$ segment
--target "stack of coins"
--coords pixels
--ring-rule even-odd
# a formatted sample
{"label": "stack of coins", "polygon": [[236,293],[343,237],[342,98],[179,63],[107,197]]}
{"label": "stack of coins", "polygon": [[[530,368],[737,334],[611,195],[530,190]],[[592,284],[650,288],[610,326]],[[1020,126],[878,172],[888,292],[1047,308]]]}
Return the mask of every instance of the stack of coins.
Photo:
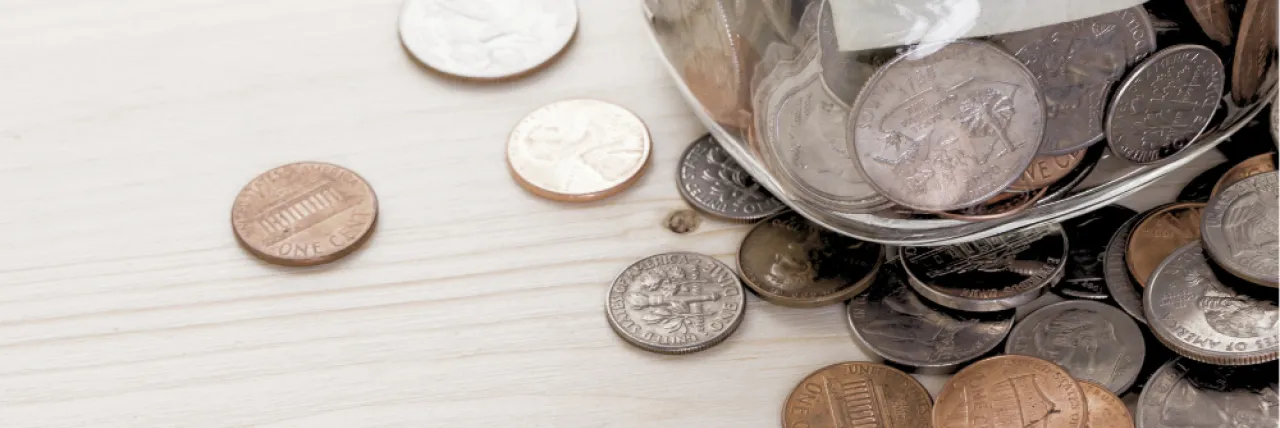
{"label": "stack of coins", "polygon": [[1220,103],[1233,109],[1255,104],[1270,88],[1266,80],[1276,44],[1276,6],[1267,0],[1247,0],[1241,9],[1224,0],[1191,0],[1132,7],[1083,19],[1010,33],[912,46],[895,46],[854,51],[842,50],[836,36],[839,22],[828,0],[768,0],[756,2],[650,0],[647,4],[657,27],[680,27],[688,36],[669,43],[668,53],[704,114],[723,127],[740,131],[749,147],[789,196],[830,212],[924,215],[971,221],[995,220],[1068,196],[1107,154],[1134,165],[1154,164],[1175,157],[1221,120]]}

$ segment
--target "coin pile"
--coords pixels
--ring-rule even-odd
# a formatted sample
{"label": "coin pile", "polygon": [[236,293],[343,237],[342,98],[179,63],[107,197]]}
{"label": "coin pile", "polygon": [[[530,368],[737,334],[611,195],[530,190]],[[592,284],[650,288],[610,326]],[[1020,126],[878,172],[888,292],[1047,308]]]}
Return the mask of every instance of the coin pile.
{"label": "coin pile", "polygon": [[[1266,91],[1265,79],[1276,45],[1276,5],[1270,0],[1247,0],[1242,10],[1223,0],[1149,3],[1083,19],[1016,32],[945,42],[852,51],[842,50],[836,36],[841,21],[828,0],[793,0],[752,2],[651,0],[647,2],[657,24],[685,28],[691,46],[673,47],[681,76],[707,115],[726,128],[741,131],[748,146],[791,197],[832,212],[935,216],[972,221],[999,219],[1068,195],[1106,153],[1135,165],[1156,164],[1181,152],[1211,126],[1229,88],[1228,104],[1234,107],[1255,103]],[[921,16],[919,26],[938,25]]]}
{"label": "coin pile", "polygon": [[[737,271],[709,256],[690,253],[663,253],[635,262],[615,279],[606,296],[607,322],[623,340],[651,352],[684,355],[723,343],[745,317],[746,289],[772,305],[806,308],[846,302],[846,319],[855,343],[878,362],[844,362],[821,368],[800,381],[782,405],[782,426],[984,427],[989,426],[1082,427],[1273,426],[1280,416],[1275,362],[1280,344],[1276,289],[1280,258],[1279,214],[1275,154],[1269,153],[1210,171],[1188,184],[1179,201],[1140,214],[1122,206],[1107,206],[1063,224],[1038,225],[976,241],[940,247],[889,247],[837,234],[791,212],[748,177],[711,136],[695,140],[684,153],[678,173],[679,191],[689,204],[710,217],[733,221],[759,220],[743,239],[737,255]],[[907,372],[954,374],[934,400]],[[1058,301],[1016,316],[1016,311],[1052,291]],[[1118,397],[1142,387],[1135,416]]]}

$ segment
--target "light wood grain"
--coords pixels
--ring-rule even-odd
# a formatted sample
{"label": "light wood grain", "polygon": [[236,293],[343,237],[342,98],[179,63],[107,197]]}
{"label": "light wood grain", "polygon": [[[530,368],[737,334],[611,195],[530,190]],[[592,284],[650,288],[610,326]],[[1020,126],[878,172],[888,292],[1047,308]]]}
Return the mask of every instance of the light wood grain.
{"label": "light wood grain", "polygon": [[[730,262],[746,226],[707,221],[693,234],[677,235],[660,226],[668,212],[685,207],[674,186],[676,160],[684,146],[704,132],[675,91],[647,37],[638,0],[580,0],[581,24],[575,43],[549,69],[502,85],[465,83],[424,71],[402,51],[396,33],[397,0],[122,0],[118,1],[12,0],[0,2],[0,180],[7,195],[0,216],[5,244],[0,255],[0,427],[419,427],[434,426],[613,427],[777,427],[781,401],[803,375],[831,362],[864,358],[849,338],[840,306],[806,311],[774,307],[751,297],[745,324],[729,341],[704,353],[669,358],[636,350],[615,337],[602,318],[605,287],[631,260],[674,249],[708,253]],[[360,172],[380,194],[381,222],[367,247],[333,266],[288,270],[260,263],[236,246],[228,221],[231,201],[242,184],[269,167],[298,160],[331,161]],[[575,96],[612,101],[635,111],[650,125],[656,146],[651,170],[632,190],[601,203],[571,205],[538,200],[513,184],[503,163],[505,136],[521,115],[545,103]],[[1185,176],[1146,194],[1137,206],[1171,199]],[[935,393],[943,377],[924,377]]]}

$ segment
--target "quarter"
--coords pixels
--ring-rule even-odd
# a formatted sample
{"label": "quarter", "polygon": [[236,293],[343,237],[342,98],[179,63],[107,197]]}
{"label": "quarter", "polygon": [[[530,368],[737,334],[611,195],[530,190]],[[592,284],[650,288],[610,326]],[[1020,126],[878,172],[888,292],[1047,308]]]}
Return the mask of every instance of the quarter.
{"label": "quarter", "polygon": [[1094,301],[1072,300],[1053,304],[1040,308],[1015,324],[1005,348],[1007,354],[1034,356],[1060,365],[1075,378],[1099,383],[1115,394],[1120,394],[1131,388],[1139,373],[1146,353],[1142,331],[1127,314],[1109,305]]}
{"label": "quarter", "polygon": [[912,377],[896,369],[883,365],[861,362],[845,362],[825,367],[809,375],[800,382],[784,402],[782,414],[782,426],[819,428],[860,427],[909,428],[928,426],[932,409],[932,400],[926,389]]}
{"label": "quarter", "polygon": [[459,77],[477,79],[499,79],[521,75],[532,71],[556,57],[572,39],[576,31],[578,16],[575,0],[404,0],[399,20],[399,32],[402,43],[418,61],[441,72]]}
{"label": "quarter", "polygon": [[1242,367],[1211,366],[1184,359],[1176,359],[1165,364],[1156,371],[1143,390],[1136,406],[1137,425],[1144,428],[1183,427],[1214,427],[1273,428],[1280,417],[1276,366],[1272,364]]}
{"label": "quarter", "polygon": [[1080,381],[1079,384],[1085,396],[1088,410],[1088,421],[1086,425],[1089,428],[1134,428],[1135,422],[1124,402],[1118,397],[1104,387],[1095,383],[1087,381]]}
{"label": "quarter", "polygon": [[1220,275],[1212,269],[1199,242],[1192,242],[1174,252],[1154,273],[1144,295],[1144,310],[1149,325],[1156,338],[1178,354],[1191,359],[1217,365],[1247,365],[1275,361],[1280,348],[1277,324],[1280,313],[1277,309],[1275,292],[1250,293],[1233,283],[1234,279]]}
{"label": "quarter", "polygon": [[786,206],[754,180],[711,135],[707,134],[695,141],[687,148],[682,156],[677,178],[677,185],[680,193],[688,203],[701,211],[720,218],[739,221],[754,221],[784,210]]}
{"label": "quarter", "polygon": [[1064,278],[1051,290],[1068,297],[1096,300],[1106,300],[1109,296],[1106,284],[1104,263],[1109,242],[1121,226],[1137,215],[1135,211],[1119,205],[1108,205],[1091,212],[1064,222],[1063,228],[1068,240],[1071,243]]}
{"label": "quarter", "polygon": [[1014,355],[1004,355],[981,360],[963,369],[945,384],[938,396],[933,411],[933,428],[1036,427],[1043,428],[1086,428],[1088,410],[1083,391],[1075,379],[1056,364],[1033,357]]}
{"label": "quarter", "polygon": [[1201,226],[1201,234],[1205,249],[1217,264],[1234,275],[1253,283],[1270,287],[1280,286],[1277,273],[1280,269],[1280,204],[1278,200],[1277,172],[1269,172],[1252,176],[1233,184],[1212,198],[1205,209]]}
{"label": "quarter", "polygon": [[1174,251],[1186,244],[1200,239],[1200,225],[1204,203],[1175,203],[1162,206],[1145,213],[1131,234],[1127,246],[1125,259],[1130,273],[1140,286],[1146,287],[1148,279],[1159,264]]}
{"label": "quarter", "polygon": [[631,112],[615,104],[589,99],[575,99],[552,103],[535,110],[516,124],[509,137],[506,155],[514,179],[526,189],[539,196],[560,201],[594,201],[618,193],[633,184],[646,168],[653,147],[645,124]]}
{"label": "quarter", "polygon": [[848,134],[857,165],[873,188],[895,203],[922,211],[947,211],[975,205],[1004,190],[1022,174],[1040,147],[1045,127],[1045,105],[1034,75],[1014,57],[990,43],[973,41],[956,41],[940,45],[922,45],[895,58],[879,69],[860,93],[848,121]]}
{"label": "quarter", "polygon": [[336,165],[318,162],[298,162],[271,169],[250,181],[241,191],[235,200],[231,214],[233,231],[244,248],[265,261],[281,265],[308,266],[332,262],[354,251],[370,236],[378,215],[377,200],[373,190],[366,181],[354,172]]}
{"label": "quarter", "polygon": [[1156,49],[1156,35],[1150,18],[1143,8],[1138,6],[1084,19],[1017,32],[992,36],[991,41],[1008,50],[1031,70],[1044,93],[1047,115],[1044,141],[1039,151],[1040,155],[1055,156],[1079,151],[1103,138],[1104,114],[1112,86],[1124,76],[1125,71]]}
{"label": "quarter", "polygon": [[852,334],[861,347],[871,354],[897,365],[909,367],[918,372],[934,374],[952,373],[961,366],[990,353],[1005,339],[1014,323],[1013,311],[978,313],[950,310],[930,303],[908,287],[905,273],[895,264],[886,267],[878,274],[875,285],[849,302],[846,313]]}
{"label": "quarter", "polygon": [[745,309],[745,294],[738,278],[729,267],[711,257],[695,253],[675,252],[650,256],[629,266],[612,283],[606,296],[606,316],[609,324],[620,337],[632,344],[648,351],[667,354],[683,354],[704,350],[724,341],[741,324]]}
{"label": "quarter", "polygon": [[884,250],[881,245],[848,237],[822,227],[793,212],[785,212],[773,216],[756,225],[743,239],[738,255],[738,265],[747,286],[764,299],[779,305],[797,307],[813,307],[842,302],[867,289],[873,282],[884,260]]}
{"label": "quarter", "polygon": [[1105,134],[1112,152],[1124,159],[1137,164],[1154,163],[1180,152],[1199,136],[1207,126],[1217,108],[1224,89],[1225,77],[1222,62],[1214,52],[1204,46],[1194,45],[1177,45],[1161,50],[1139,64],[1126,78],[1112,97],[1106,120]]}
{"label": "quarter", "polygon": [[924,297],[940,305],[954,309],[977,312],[991,312],[1011,309],[1036,299],[1053,283],[1062,277],[1068,248],[1067,240],[1060,226],[1053,224],[1035,226],[970,242],[938,247],[899,247],[900,256],[911,286]]}

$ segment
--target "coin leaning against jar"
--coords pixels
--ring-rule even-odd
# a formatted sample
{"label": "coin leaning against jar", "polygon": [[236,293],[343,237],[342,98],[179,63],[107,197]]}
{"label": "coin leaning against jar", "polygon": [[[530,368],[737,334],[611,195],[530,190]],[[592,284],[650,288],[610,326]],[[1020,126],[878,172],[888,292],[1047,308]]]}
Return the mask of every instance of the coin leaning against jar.
{"label": "coin leaning against jar", "polygon": [[737,221],[755,221],[786,209],[782,202],[773,196],[751,177],[711,135],[707,134],[690,144],[683,154],[678,169],[677,186],[680,193],[688,203],[700,211],[719,218]]}
{"label": "coin leaning against jar", "polygon": [[345,256],[360,247],[372,233],[378,216],[377,198],[373,190],[364,179],[352,171],[336,165],[319,162],[298,162],[271,169],[250,181],[236,197],[231,214],[232,227],[238,241],[254,255],[270,263],[294,266],[310,266],[332,262]]}
{"label": "coin leaning against jar", "polygon": [[736,330],[743,320],[746,302],[743,287],[737,276],[728,266],[709,256],[684,251],[654,255],[633,263],[614,280],[606,294],[605,307],[606,317],[611,328],[624,340],[644,350],[666,354],[683,354],[700,351],[721,343]]}
{"label": "coin leaning against jar", "polygon": [[737,258],[739,269],[746,284],[762,298],[774,304],[795,307],[814,307],[843,302],[867,289],[874,281],[885,258],[883,246],[842,235],[820,226],[793,212],[785,212],[773,216],[759,223],[743,238]]}
{"label": "coin leaning against jar", "polygon": [[935,428],[975,428],[999,426],[1070,428],[1086,428],[1088,410],[1083,390],[1072,376],[1056,364],[1033,357],[1016,355],[1002,355],[979,361],[961,370],[943,386],[934,405],[932,421]]}
{"label": "coin leaning against jar", "polygon": [[1239,284],[1237,279],[1218,274],[1211,266],[1199,242],[1192,242],[1174,252],[1157,268],[1144,292],[1144,312],[1154,336],[1176,353],[1194,360],[1217,365],[1248,365],[1275,361],[1280,350],[1280,330],[1276,326],[1280,317],[1274,291],[1263,293],[1251,293]]}
{"label": "coin leaning against jar", "polygon": [[1269,172],[1252,176],[1231,185],[1211,199],[1205,209],[1201,226],[1201,234],[1205,249],[1217,265],[1240,278],[1256,284],[1272,287],[1280,286],[1278,275],[1280,267],[1280,205],[1278,193],[1277,172]]}
{"label": "coin leaning against jar", "polygon": [[782,413],[782,427],[833,428],[859,426],[894,428],[912,428],[928,426],[932,410],[932,401],[927,390],[914,378],[898,370],[884,365],[862,362],[844,362],[822,368],[803,379],[785,400]]}

